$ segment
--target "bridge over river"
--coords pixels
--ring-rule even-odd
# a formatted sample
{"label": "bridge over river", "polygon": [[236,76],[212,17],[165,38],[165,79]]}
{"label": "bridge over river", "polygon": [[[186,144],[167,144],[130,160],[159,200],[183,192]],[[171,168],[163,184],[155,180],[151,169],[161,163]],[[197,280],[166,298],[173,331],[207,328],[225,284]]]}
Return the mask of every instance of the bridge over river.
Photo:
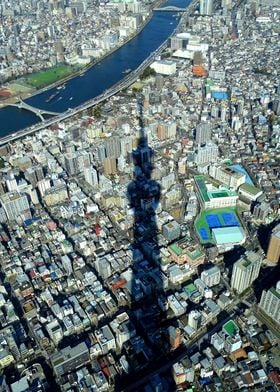
{"label": "bridge over river", "polygon": [[156,12],[162,11],[167,12],[165,11],[170,12],[186,12],[186,8],[182,8],[174,6],[166,6],[164,7],[156,8],[152,11],[158,11]]}
{"label": "bridge over river", "polygon": [[30,105],[20,99],[18,102],[9,104],[9,106],[13,106],[18,108],[20,109],[24,109],[32,112],[38,116],[43,122],[44,120],[43,114],[48,115],[56,116],[61,113],[46,110],[37,108]]}

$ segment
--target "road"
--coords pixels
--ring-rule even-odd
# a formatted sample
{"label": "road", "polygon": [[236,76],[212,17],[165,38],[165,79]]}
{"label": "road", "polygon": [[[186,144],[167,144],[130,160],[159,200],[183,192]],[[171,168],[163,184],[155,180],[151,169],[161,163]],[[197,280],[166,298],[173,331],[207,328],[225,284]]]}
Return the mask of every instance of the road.
{"label": "road", "polygon": [[194,338],[189,342],[188,346],[186,346],[177,353],[177,350],[172,357],[167,360],[166,358],[162,360],[153,367],[149,367],[149,369],[144,372],[138,372],[137,376],[138,380],[121,390],[124,392],[135,392],[140,387],[144,384],[148,382],[154,375],[168,371],[175,363],[181,360],[191,353],[195,347],[198,341],[204,339],[220,330],[222,326],[228,321],[235,316],[236,310],[228,315],[225,319],[219,322],[212,328],[207,332],[203,332]]}
{"label": "road", "polygon": [[167,46],[167,39],[163,44],[144,61],[137,69],[133,71],[119,82],[115,85],[110,88],[100,95],[84,103],[73,109],[69,109],[66,111],[50,119],[34,125],[30,127],[17,132],[6,136],[0,139],[0,145],[2,145],[20,138],[34,133],[60,121],[62,121],[83,111],[87,109],[95,106],[99,104],[108,99],[122,90],[130,86],[141,75],[145,68],[151,64],[154,60]]}
{"label": "road", "polygon": [[[95,106],[115,95],[122,90],[128,87],[139,78],[139,77],[148,66],[154,61],[156,57],[160,55],[167,46],[170,37],[168,37],[160,46],[157,50],[150,54],[150,56],[135,70],[131,72],[119,82],[98,96],[94,98],[89,100],[75,108],[71,109],[70,108],[66,111],[52,118],[24,129],[20,131],[10,134],[0,139],[0,145],[2,145],[18,139],[25,136],[30,135],[38,131],[46,128],[57,122],[62,121],[83,111],[87,109]],[[198,2],[196,1],[190,4],[183,16],[186,15],[191,13]],[[176,28],[171,35],[171,36],[179,32],[183,18],[182,17],[178,24]]]}

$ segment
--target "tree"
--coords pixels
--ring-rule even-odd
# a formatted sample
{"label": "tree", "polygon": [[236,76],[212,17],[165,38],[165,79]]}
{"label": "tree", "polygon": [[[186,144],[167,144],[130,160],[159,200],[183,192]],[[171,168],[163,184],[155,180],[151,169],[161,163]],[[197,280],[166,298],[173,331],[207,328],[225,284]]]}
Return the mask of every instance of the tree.
{"label": "tree", "polygon": [[93,108],[92,113],[94,117],[99,118],[101,117],[101,107],[99,106],[97,106]]}
{"label": "tree", "polygon": [[150,76],[155,76],[156,74],[155,70],[153,68],[149,67],[147,67],[143,72],[140,77],[141,80],[148,78]]}

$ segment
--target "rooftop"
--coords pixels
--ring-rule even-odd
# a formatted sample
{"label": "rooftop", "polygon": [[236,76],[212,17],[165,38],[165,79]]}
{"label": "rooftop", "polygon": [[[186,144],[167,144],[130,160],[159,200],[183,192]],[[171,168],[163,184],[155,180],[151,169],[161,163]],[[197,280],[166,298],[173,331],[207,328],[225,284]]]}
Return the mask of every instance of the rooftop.
{"label": "rooftop", "polygon": [[234,227],[229,227],[213,228],[212,230],[213,236],[218,246],[224,244],[228,243],[237,243],[242,242],[245,236],[244,232],[241,228],[237,226],[232,226]]}
{"label": "rooftop", "polygon": [[232,337],[238,333],[239,331],[239,329],[233,320],[229,320],[228,322],[223,325],[223,328],[226,333],[231,337]]}

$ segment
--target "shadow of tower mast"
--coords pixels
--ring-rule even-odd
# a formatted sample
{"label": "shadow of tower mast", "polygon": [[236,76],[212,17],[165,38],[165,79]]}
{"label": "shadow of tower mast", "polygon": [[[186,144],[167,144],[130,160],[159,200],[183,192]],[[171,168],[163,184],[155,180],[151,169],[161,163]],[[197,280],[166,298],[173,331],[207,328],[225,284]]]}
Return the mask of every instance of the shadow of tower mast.
{"label": "shadow of tower mast", "polygon": [[[168,321],[166,318],[167,302],[164,288],[163,275],[160,268],[161,263],[156,214],[160,202],[161,190],[160,184],[151,177],[154,166],[154,151],[148,144],[148,139],[145,132],[142,103],[138,102],[139,121],[140,133],[137,146],[132,155],[134,167],[133,174],[134,178],[129,184],[127,190],[127,197],[134,214],[133,237],[133,242],[131,246],[133,251],[133,273],[131,283],[131,315],[136,327],[137,335],[130,338],[131,351],[134,344],[138,347],[138,353],[134,353],[135,366],[122,385],[122,390],[135,392],[142,389],[137,387],[145,377],[148,368],[161,368],[160,364],[166,363],[166,355],[171,349]],[[165,373],[163,378],[157,376],[157,381],[162,391],[176,391],[171,373]],[[172,326],[173,331],[178,329]]]}

